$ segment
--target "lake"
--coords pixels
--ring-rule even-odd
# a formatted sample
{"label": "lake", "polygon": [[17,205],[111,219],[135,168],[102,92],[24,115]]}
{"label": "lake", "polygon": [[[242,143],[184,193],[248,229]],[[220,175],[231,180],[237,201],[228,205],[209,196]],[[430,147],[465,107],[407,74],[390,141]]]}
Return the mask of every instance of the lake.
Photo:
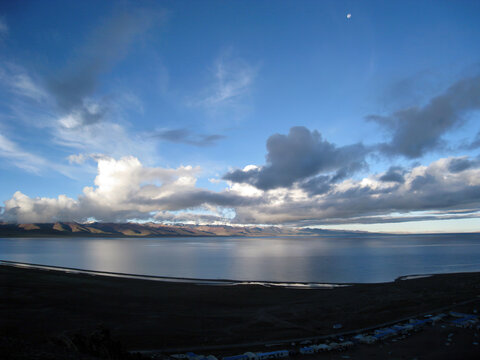
{"label": "lake", "polygon": [[480,271],[480,234],[404,235],[369,235],[302,237],[271,237],[253,238],[231,237],[175,238],[0,238],[0,260],[4,260],[92,270],[150,275],[212,279],[223,279],[292,282],[326,282],[330,283],[391,281],[402,275]]}

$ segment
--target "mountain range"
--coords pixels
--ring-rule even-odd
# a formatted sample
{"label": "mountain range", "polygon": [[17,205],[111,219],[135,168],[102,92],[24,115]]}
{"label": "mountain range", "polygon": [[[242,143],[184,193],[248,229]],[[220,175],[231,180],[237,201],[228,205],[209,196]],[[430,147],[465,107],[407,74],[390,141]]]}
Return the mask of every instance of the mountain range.
{"label": "mountain range", "polygon": [[0,237],[44,237],[48,236],[71,237],[152,237],[177,236],[290,236],[301,235],[338,234],[341,232],[318,229],[298,228],[293,228],[270,226],[240,226],[218,225],[193,225],[183,224],[169,225],[154,223],[106,223],[96,222],[88,223],[66,222],[58,222],[54,223],[36,223],[22,224],[0,223]]}

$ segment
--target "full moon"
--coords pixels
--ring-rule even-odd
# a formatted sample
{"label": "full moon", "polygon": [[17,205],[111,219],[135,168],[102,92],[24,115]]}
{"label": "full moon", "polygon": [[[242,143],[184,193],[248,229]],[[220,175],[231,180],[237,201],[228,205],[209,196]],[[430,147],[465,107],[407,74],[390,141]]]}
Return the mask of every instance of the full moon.
{"label": "full moon", "polygon": [[351,13],[348,13],[346,16],[347,19],[350,19],[351,17]]}

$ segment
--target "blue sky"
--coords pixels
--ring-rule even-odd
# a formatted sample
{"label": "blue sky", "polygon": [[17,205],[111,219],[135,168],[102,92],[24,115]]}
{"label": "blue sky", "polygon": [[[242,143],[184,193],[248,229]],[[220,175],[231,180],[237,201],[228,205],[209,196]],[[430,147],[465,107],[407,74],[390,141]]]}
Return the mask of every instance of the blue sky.
{"label": "blue sky", "polygon": [[14,222],[85,221],[92,218],[101,221],[150,221],[287,225],[391,231],[480,231],[480,155],[480,27],[477,20],[480,4],[476,1],[171,1],[106,2],[82,1],[3,2],[0,6],[0,185],[1,219]]}

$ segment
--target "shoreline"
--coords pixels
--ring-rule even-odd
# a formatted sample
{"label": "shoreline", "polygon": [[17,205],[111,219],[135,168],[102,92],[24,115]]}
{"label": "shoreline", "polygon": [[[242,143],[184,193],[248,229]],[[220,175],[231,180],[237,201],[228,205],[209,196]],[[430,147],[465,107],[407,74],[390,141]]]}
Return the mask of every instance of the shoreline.
{"label": "shoreline", "polygon": [[176,283],[181,283],[197,285],[226,286],[255,285],[269,287],[294,288],[303,289],[330,289],[358,285],[366,285],[385,284],[418,279],[427,278],[439,275],[470,274],[480,273],[480,271],[464,272],[433,273],[401,275],[391,281],[373,282],[347,282],[343,283],[339,282],[335,283],[323,282],[281,281],[253,280],[215,279],[182,277],[151,275],[105,271],[50,265],[20,262],[0,259],[0,266],[8,266],[41,270],[56,271],[68,274],[75,273],[96,276],[100,276],[130,279]]}
{"label": "shoreline", "polygon": [[284,288],[325,289],[358,285],[375,284],[385,284],[424,278],[440,275],[448,275],[468,273],[476,273],[480,274],[480,271],[466,272],[431,273],[402,275],[390,281],[374,282],[347,282],[343,283],[315,282],[289,281],[247,280],[195,278],[138,274],[84,269],[59,266],[20,262],[0,259],[0,266],[10,266],[14,267],[57,271],[65,273],[76,273],[94,276],[101,276],[131,279],[136,279],[165,282],[184,283],[199,285],[226,286],[234,286],[243,285],[276,286]]}
{"label": "shoreline", "polygon": [[328,289],[359,285],[373,285],[394,283],[400,281],[405,281],[432,277],[440,275],[469,274],[480,274],[480,271],[464,272],[452,272],[412,274],[401,275],[394,279],[389,281],[375,282],[338,282],[334,283],[326,282],[283,281],[253,280],[241,280],[217,278],[216,279],[183,277],[152,275],[138,274],[96,270],[41,264],[20,262],[0,259],[0,266],[7,266],[32,269],[54,271],[65,273],[75,273],[96,276],[101,276],[119,278],[144,280],[175,283],[181,283],[199,285],[224,286],[255,285],[270,287],[313,289]]}
{"label": "shoreline", "polygon": [[[354,285],[356,283],[332,283],[324,282],[320,283],[312,282],[285,282],[273,281],[251,280],[215,279],[194,278],[135,274],[92,270],[39,264],[19,262],[4,260],[0,260],[0,265],[41,270],[48,270],[57,271],[65,273],[75,273],[96,276],[102,276],[129,279],[136,279],[165,282],[184,283],[199,285],[226,286],[251,285],[268,286],[276,286],[284,288],[302,288],[304,289],[323,288],[327,289]],[[424,277],[431,276],[429,273],[425,275],[407,275],[410,276],[422,276]],[[398,278],[393,281],[396,281],[401,278]]]}

